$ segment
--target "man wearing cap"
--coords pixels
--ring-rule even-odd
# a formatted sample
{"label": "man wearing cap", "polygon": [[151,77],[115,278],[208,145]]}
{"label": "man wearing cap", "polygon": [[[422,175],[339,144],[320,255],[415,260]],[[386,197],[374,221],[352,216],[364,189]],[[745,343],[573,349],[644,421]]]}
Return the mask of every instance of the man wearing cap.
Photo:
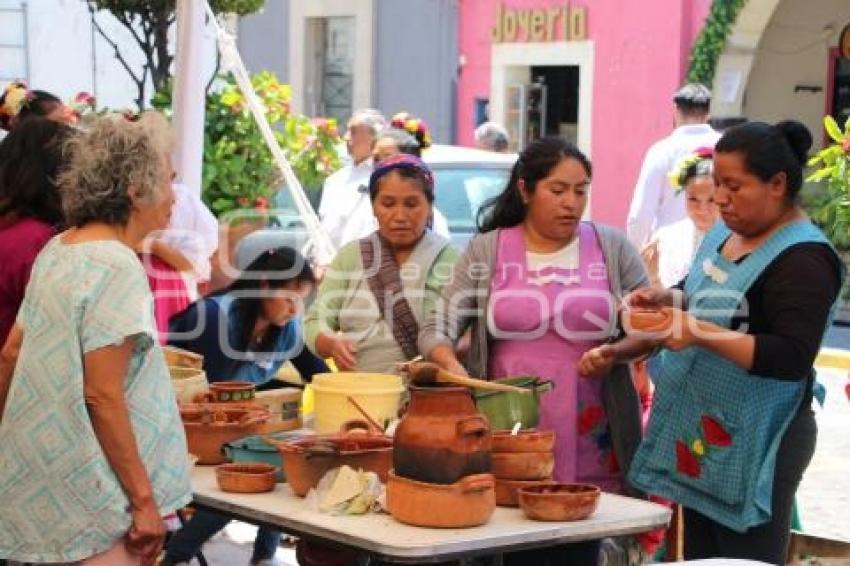
{"label": "man wearing cap", "polygon": [[676,128],[670,135],[652,145],[646,154],[634,192],[627,220],[627,233],[630,241],[640,249],[646,245],[655,231],[664,226],[678,221],[686,217],[685,197],[672,189],[667,174],[687,155],[702,147],[713,147],[721,135],[708,125],[711,92],[703,84],[691,83],[684,86],[674,94]]}

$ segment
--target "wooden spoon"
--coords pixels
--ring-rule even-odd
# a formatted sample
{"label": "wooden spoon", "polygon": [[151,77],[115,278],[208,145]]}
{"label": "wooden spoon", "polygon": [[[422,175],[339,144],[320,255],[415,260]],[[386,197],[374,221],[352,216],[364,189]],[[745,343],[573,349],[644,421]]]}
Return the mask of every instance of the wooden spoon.
{"label": "wooden spoon", "polygon": [[526,394],[531,393],[529,389],[462,376],[451,373],[430,362],[412,362],[406,365],[406,370],[409,374],[411,380],[418,385],[429,385],[437,383],[451,384],[485,390],[520,393]]}

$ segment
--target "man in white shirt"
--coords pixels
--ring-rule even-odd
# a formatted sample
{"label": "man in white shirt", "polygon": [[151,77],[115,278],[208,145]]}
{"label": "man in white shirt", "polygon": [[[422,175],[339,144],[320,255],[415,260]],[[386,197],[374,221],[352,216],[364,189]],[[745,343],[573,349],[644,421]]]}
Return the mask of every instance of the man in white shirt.
{"label": "man in white shirt", "polygon": [[368,192],[369,178],[373,169],[372,150],[378,135],[386,126],[386,120],[377,110],[363,109],[355,112],[349,121],[345,138],[347,151],[353,162],[326,178],[318,211],[321,223],[327,232],[337,250],[347,243],[365,236],[373,231],[373,214]]}
{"label": "man in white shirt", "polygon": [[692,83],[681,88],[674,96],[676,128],[669,136],[655,143],[646,154],[635,189],[627,220],[627,236],[639,250],[649,242],[653,233],[660,228],[686,218],[685,198],[683,194],[676,194],[668,179],[668,173],[673,170],[683,157],[701,147],[713,147],[721,135],[708,125],[711,91],[703,85]]}

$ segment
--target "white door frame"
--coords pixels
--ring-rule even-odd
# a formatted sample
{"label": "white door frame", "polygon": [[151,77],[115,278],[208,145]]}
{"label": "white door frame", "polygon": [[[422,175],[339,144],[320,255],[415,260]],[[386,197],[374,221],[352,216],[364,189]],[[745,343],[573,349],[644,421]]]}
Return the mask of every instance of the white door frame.
{"label": "white door frame", "polygon": [[289,28],[289,80],[292,87],[292,109],[297,112],[304,112],[307,65],[306,57],[310,56],[307,50],[307,22],[308,18],[351,16],[355,18],[355,44],[354,77],[352,110],[372,106],[372,87],[374,36],[374,0],[295,0],[289,2],[290,9]]}
{"label": "white door frame", "polygon": [[591,154],[592,100],[593,87],[594,47],[593,41],[551,43],[539,42],[500,44],[493,45],[491,51],[490,117],[495,120],[505,124],[505,99],[507,86],[513,83],[517,73],[517,68],[529,68],[533,66],[579,66],[578,121],[577,145],[589,158]]}

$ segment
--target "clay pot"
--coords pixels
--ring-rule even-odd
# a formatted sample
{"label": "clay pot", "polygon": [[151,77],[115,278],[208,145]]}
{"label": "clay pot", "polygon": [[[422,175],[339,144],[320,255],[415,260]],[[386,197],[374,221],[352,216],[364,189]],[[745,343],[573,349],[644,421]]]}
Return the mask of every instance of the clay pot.
{"label": "clay pot", "polygon": [[537,431],[533,429],[519,431],[516,435],[512,435],[510,431],[494,431],[492,437],[492,450],[494,453],[499,452],[512,452],[516,453],[531,452],[551,452],[554,446],[555,436],[554,431]]}
{"label": "clay pot", "polygon": [[254,400],[256,387],[255,383],[236,381],[230,382],[219,382],[211,383],[209,387],[209,392],[205,399],[209,402],[227,403],[232,402],[244,402]]}
{"label": "clay pot", "polygon": [[526,516],[531,519],[545,521],[574,521],[589,517],[597,508],[600,494],[600,490],[597,486],[585,484],[557,484],[545,486],[527,487],[519,490],[519,504]]}
{"label": "clay pot", "polygon": [[392,464],[393,440],[387,436],[367,435],[335,436],[315,436],[290,442],[274,443],[282,454],[284,474],[287,482],[296,496],[304,497],[311,488],[315,487],[327,471],[345,465],[355,469],[375,472],[382,482],[386,482]]}
{"label": "clay pot", "polygon": [[393,463],[396,475],[428,483],[451,484],[465,476],[490,472],[491,435],[487,420],[476,410],[470,391],[460,387],[410,387],[411,398],[408,409],[395,431]]}
{"label": "clay pot", "polygon": [[465,477],[450,485],[425,483],[398,476],[391,470],[387,484],[387,507],[390,514],[398,521],[415,526],[443,528],[457,528],[478,526],[487,522],[495,509],[495,480],[491,474],[478,474]]}
{"label": "clay pot", "polygon": [[622,312],[623,325],[627,332],[631,329],[643,333],[662,334],[669,331],[673,321],[673,316],[669,310],[639,310],[629,309]]}
{"label": "clay pot", "polygon": [[270,413],[262,407],[234,404],[212,404],[188,404],[180,406],[180,414],[183,421],[189,452],[198,457],[197,464],[218,464],[228,461],[222,452],[223,445],[236,439],[257,434],[270,417]]}
{"label": "clay pot", "polygon": [[527,480],[540,480],[550,478],[554,470],[554,455],[550,452],[529,452],[519,453],[501,452],[492,454],[492,472],[498,479]]}
{"label": "clay pot", "polygon": [[519,505],[518,494],[518,490],[525,487],[529,487],[549,485],[554,485],[556,482],[550,479],[538,480],[516,480],[496,479],[495,488],[496,503],[498,506],[511,507],[516,507]]}
{"label": "clay pot", "polygon": [[216,468],[216,478],[220,489],[225,492],[244,493],[261,493],[273,490],[276,482],[277,468],[269,464],[254,462],[222,464]]}

